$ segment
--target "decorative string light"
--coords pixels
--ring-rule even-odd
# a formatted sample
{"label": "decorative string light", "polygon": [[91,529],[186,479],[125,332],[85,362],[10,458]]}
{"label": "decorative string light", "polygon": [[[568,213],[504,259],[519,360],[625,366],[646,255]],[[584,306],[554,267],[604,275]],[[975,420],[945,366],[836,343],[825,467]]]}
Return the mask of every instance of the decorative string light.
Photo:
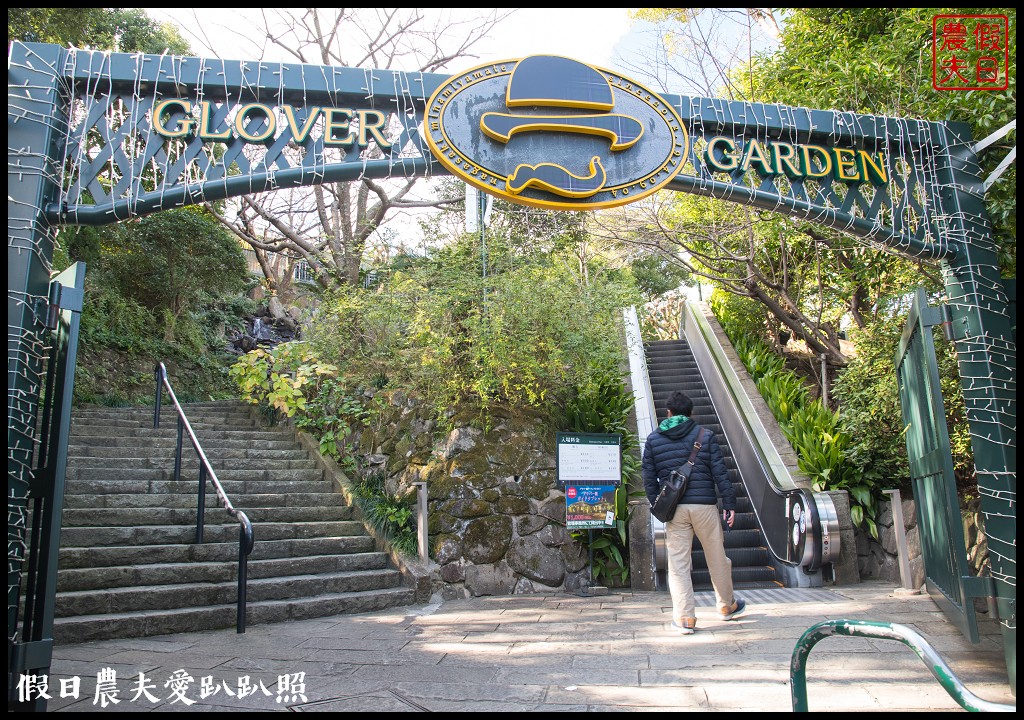
{"label": "decorative string light", "polygon": [[[59,187],[60,224],[122,220],[157,210],[237,195],[238,178],[248,178],[247,194],[337,180],[431,177],[435,168],[420,131],[427,94],[422,73],[210,60],[138,54],[127,55],[70,49],[61,68],[52,67],[31,51],[23,68],[48,71],[66,104],[51,115],[9,106],[9,123],[35,123],[53,130],[60,153],[57,159],[9,145],[9,179],[38,174]],[[977,309],[1008,324],[1008,299],[998,283],[994,241],[987,235],[988,219],[961,206],[965,191],[948,165],[954,157],[971,157],[972,150],[946,126],[904,119],[687,97],[675,100],[692,138],[687,159],[694,175],[678,178],[671,186],[737,203],[762,207],[858,236],[868,244],[910,257],[958,259],[955,265],[943,264],[955,317],[977,317]],[[303,103],[295,118],[304,126],[312,104],[338,107],[360,99],[353,76],[362,75],[361,100],[387,111],[385,127],[401,128],[380,160],[370,158],[375,139],[361,152],[332,151],[325,142],[325,119],[318,118],[309,137],[300,145],[279,110],[275,119],[279,134],[266,144],[249,143],[236,135],[218,142],[225,150],[221,160],[198,134],[170,141],[152,132],[154,98],[169,96],[210,104],[212,119],[232,125],[236,106],[275,91],[279,103],[288,99],[284,93],[301,93]],[[870,151],[883,151],[889,160],[889,184],[871,188],[841,183],[828,176],[813,180],[760,173],[755,167],[727,174],[706,166],[696,144],[719,134],[768,142],[774,131],[794,145],[810,131],[838,146],[863,145]],[[1015,342],[982,332],[972,320],[956,341],[972,439],[1015,451]],[[8,327],[9,366],[26,384],[9,392],[9,429],[34,439],[42,368],[48,351],[36,328]],[[51,260],[36,237],[54,238],[55,229],[42,211],[31,224],[9,220],[9,253],[32,252],[42,268],[51,271]],[[1015,491],[995,488],[1005,485],[1001,469],[978,471],[982,495],[1014,507]],[[9,449],[9,464],[27,487],[33,473],[25,448]],[[19,528],[27,499],[9,489],[9,525]],[[31,309],[47,299],[9,293],[9,301]],[[1012,553],[1000,550],[1002,540],[989,538],[994,553],[1010,567]],[[10,89],[48,96],[53,86]],[[291,163],[288,153],[305,146],[301,161]],[[25,548],[9,541],[9,561]],[[813,127],[816,117],[832,120],[829,128]],[[302,78],[300,88],[285,82],[291,76]],[[318,77],[317,87],[307,87],[307,77]],[[197,82],[185,82],[194,67]],[[231,175],[236,164],[242,175]]]}

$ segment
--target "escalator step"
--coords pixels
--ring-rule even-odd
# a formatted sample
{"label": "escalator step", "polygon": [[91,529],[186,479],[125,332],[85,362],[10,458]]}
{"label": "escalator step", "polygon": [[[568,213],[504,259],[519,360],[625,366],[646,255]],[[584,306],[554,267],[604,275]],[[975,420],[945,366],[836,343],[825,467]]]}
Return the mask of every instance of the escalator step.
{"label": "escalator step", "polygon": [[[725,530],[724,537],[726,551],[733,564],[734,587],[782,587],[777,571],[771,564],[773,559],[768,551],[746,490],[701,374],[686,340],[669,340],[645,344],[649,379],[655,408],[659,419],[666,417],[666,405],[673,392],[681,389],[695,402],[692,417],[700,424],[713,430],[737,497],[737,513],[733,528]],[[699,540],[694,539],[693,566],[692,578],[696,589],[712,589]]]}

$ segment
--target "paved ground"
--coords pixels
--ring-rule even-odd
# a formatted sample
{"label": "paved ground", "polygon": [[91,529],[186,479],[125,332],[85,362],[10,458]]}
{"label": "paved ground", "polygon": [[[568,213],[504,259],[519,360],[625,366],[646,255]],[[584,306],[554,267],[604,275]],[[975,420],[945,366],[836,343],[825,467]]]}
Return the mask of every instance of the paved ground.
{"label": "paved ground", "polygon": [[[791,706],[789,663],[796,641],[809,626],[828,619],[859,619],[905,624],[923,634],[971,691],[987,701],[1016,704],[1008,685],[1000,638],[993,622],[983,622],[983,643],[972,647],[927,596],[899,596],[890,584],[868,583],[836,589],[749,591],[747,616],[729,624],[716,619],[709,594],[699,596],[699,631],[690,637],[671,634],[668,594],[624,592],[595,597],[560,594],[476,598],[362,614],[252,627],[243,635],[224,631],[57,646],[49,686],[51,711],[433,711],[655,711],[686,710],[790,712]],[[818,644],[810,655],[807,674],[810,711],[960,711],[913,651],[897,641],[832,636]],[[114,669],[117,705],[96,698],[97,674]],[[59,698],[62,678],[70,691],[75,676],[80,678],[79,699]],[[153,702],[139,692],[141,672]],[[188,675],[189,679],[174,687],[173,677]]]}

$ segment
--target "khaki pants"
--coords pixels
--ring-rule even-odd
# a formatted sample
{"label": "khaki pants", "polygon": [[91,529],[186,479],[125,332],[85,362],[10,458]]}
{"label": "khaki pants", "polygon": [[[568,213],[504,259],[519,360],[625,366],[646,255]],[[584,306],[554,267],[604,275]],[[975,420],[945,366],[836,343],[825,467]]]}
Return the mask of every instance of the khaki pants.
{"label": "khaki pants", "polygon": [[716,505],[683,504],[678,506],[673,517],[666,525],[666,544],[669,588],[673,603],[673,618],[677,623],[683,618],[695,618],[695,603],[691,576],[693,539],[694,535],[700,540],[710,572],[719,611],[731,609],[734,602],[731,570],[732,563],[725,553],[720,511]]}

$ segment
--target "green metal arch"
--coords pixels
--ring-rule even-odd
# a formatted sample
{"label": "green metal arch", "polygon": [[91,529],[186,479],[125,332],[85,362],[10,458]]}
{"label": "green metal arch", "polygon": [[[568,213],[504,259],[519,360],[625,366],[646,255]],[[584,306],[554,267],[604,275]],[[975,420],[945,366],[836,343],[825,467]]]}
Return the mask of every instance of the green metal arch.
{"label": "green metal arch", "polygon": [[[8,337],[9,497],[24,496],[30,477],[42,355],[40,349],[56,227],[66,224],[104,224],[177,206],[282,188],[336,181],[443,174],[419,132],[426,101],[448,76],[397,71],[87,51],[15,42],[9,48],[9,242]],[[1007,297],[984,204],[984,185],[967,126],[695,97],[664,96],[689,128],[691,147],[686,169],[666,187],[749,205],[820,223],[912,255],[941,260],[954,330],[1002,624],[1015,669],[1016,510],[1016,346]],[[293,104],[304,124],[309,107],[360,108],[385,113],[392,125],[390,143],[330,158],[320,139],[297,140],[291,127],[257,145],[229,138],[212,151],[198,136],[170,146],[152,132],[150,117],[155,99],[207,100],[213,123],[226,118],[233,103]],[[700,143],[721,135],[764,142],[815,143],[885,153],[894,160],[891,182],[884,187],[791,179],[751,172],[724,174],[703,165]],[[10,574],[19,570],[9,563],[9,610],[12,602]]]}

